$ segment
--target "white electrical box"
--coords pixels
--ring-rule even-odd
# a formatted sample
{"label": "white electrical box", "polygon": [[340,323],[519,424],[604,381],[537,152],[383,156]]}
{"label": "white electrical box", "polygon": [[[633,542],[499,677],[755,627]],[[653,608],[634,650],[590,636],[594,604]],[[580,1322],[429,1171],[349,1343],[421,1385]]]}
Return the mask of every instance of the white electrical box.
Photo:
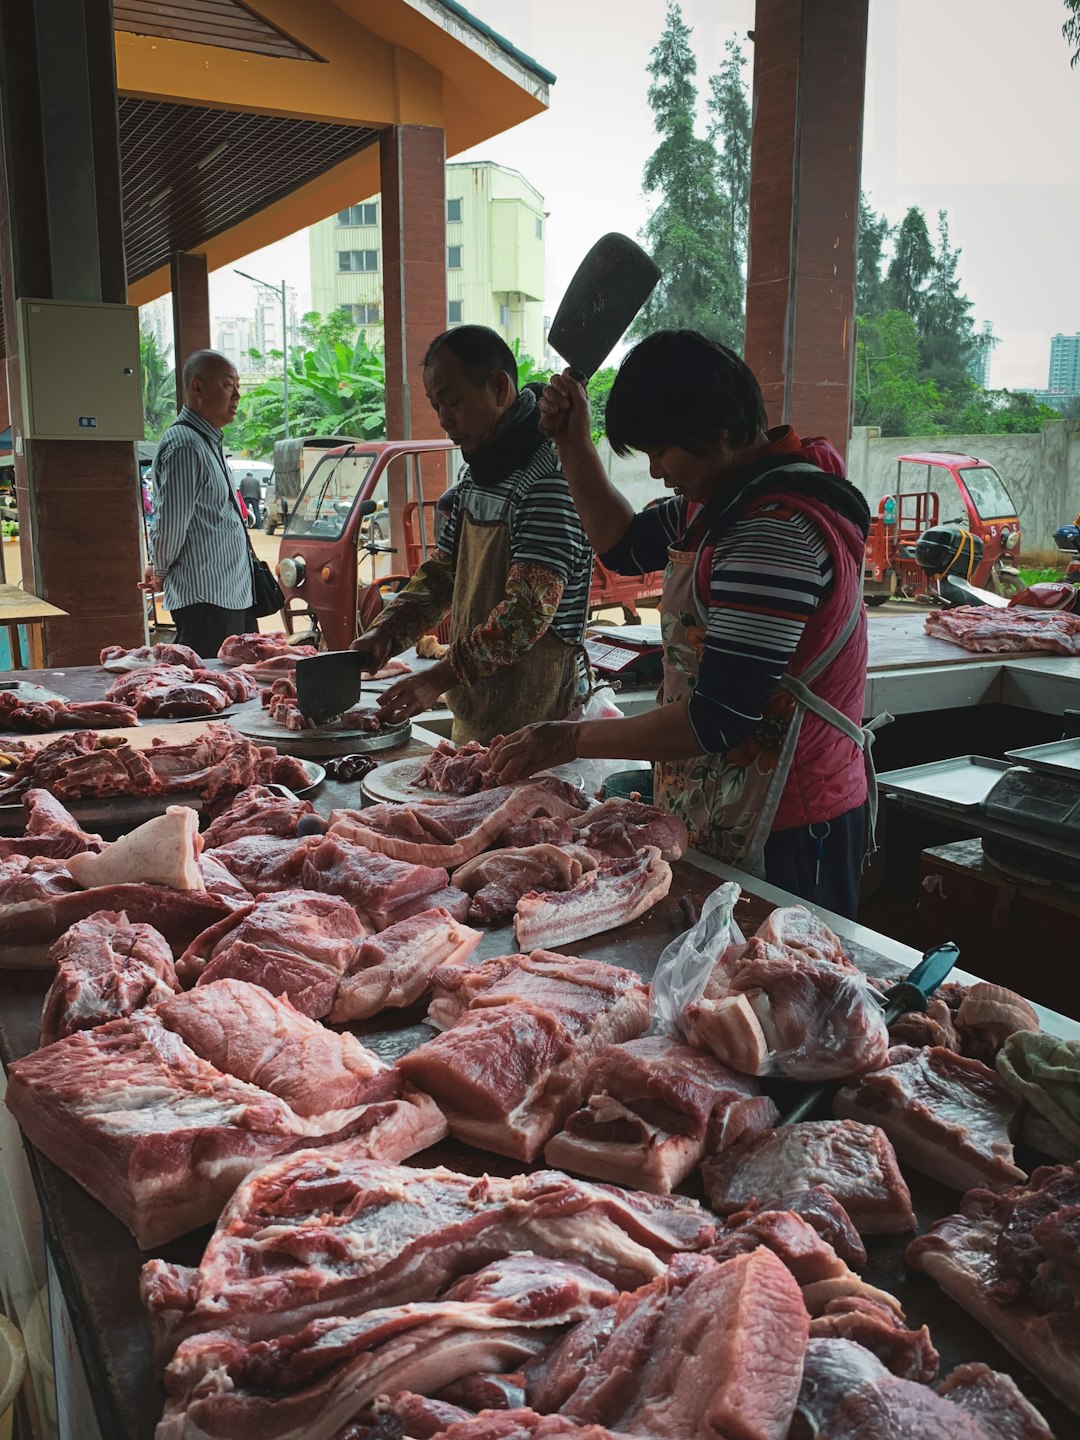
{"label": "white electrical box", "polygon": [[18,299],[20,368],[26,438],[36,439],[139,440],[144,436],[138,307],[128,305],[29,299]]}

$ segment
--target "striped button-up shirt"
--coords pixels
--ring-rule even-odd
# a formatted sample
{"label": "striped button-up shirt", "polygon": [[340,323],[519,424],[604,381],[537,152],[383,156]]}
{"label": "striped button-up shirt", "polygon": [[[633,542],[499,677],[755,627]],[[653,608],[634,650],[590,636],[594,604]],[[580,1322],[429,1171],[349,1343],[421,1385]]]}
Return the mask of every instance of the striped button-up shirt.
{"label": "striped button-up shirt", "polygon": [[253,602],[251,563],[245,529],[223,453],[221,433],[190,408],[184,405],[176,423],[165,432],[157,448],[153,469],[154,513],[151,541],[155,573],[164,576],[164,601],[170,611],[198,603],[207,603],[234,610],[247,609]]}

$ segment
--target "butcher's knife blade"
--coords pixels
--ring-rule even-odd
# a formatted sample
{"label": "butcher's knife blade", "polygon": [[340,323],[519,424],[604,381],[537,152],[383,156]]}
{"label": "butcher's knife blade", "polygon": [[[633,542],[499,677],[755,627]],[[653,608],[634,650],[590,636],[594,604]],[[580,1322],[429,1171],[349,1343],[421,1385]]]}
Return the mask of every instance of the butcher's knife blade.
{"label": "butcher's knife blade", "polygon": [[[913,1011],[925,1012],[929,998],[943,982],[955,966],[959,957],[959,950],[955,942],[948,942],[925,953],[922,959],[903,980],[892,986],[880,996],[886,1026],[891,1026],[903,1014]],[[813,1087],[781,1118],[780,1125],[787,1125],[804,1119],[825,1099],[843,1087],[844,1081],[830,1081]]]}
{"label": "butcher's knife blade", "polygon": [[361,691],[361,674],[373,668],[373,656],[370,651],[329,652],[297,659],[295,680],[297,704],[301,714],[320,725],[345,713],[357,704]]}
{"label": "butcher's knife blade", "polygon": [[637,315],[662,274],[650,256],[630,238],[615,231],[601,237],[582,260],[558,308],[548,334],[549,343],[583,382],[598,370]]}

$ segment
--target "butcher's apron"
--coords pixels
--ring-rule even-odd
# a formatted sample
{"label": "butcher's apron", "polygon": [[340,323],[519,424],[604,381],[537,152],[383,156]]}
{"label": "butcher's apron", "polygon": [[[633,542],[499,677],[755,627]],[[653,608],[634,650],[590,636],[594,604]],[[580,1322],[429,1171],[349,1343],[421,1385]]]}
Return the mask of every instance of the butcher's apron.
{"label": "butcher's apron", "polygon": [[[580,648],[566,643],[549,628],[515,665],[501,667],[491,675],[449,690],[446,698],[453,715],[452,740],[459,744],[472,740],[487,744],[496,734],[509,734],[527,724],[565,718],[576,698]],[[455,639],[485,622],[495,608],[504,600],[510,565],[509,531],[503,522],[479,523],[466,513],[460,513],[457,525],[454,592],[451,610],[452,635]]]}
{"label": "butcher's apron", "polygon": [[[876,786],[871,757],[872,728],[888,717],[879,717],[864,729],[810,689],[851,636],[862,612],[861,592],[845,626],[831,644],[807,666],[800,677],[783,676],[750,740],[719,755],[702,755],[687,760],[658,762],[655,766],[654,799],[686,823],[692,847],[764,879],[764,851],[791,767],[804,715],[809,710],[837,727],[863,751],[868,777],[868,844],[872,849],[877,807]],[[693,582],[700,553],[671,549],[661,599],[661,625],[663,644],[663,682],[658,701],[668,704],[688,699],[696,687],[708,616],[701,615]]]}

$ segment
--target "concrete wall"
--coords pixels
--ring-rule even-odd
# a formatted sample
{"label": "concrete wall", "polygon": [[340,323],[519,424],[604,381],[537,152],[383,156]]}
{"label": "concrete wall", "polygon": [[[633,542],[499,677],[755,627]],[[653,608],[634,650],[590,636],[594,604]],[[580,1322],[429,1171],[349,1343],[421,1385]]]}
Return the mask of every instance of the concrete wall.
{"label": "concrete wall", "polygon": [[[848,449],[848,476],[864,494],[874,514],[882,497],[896,490],[896,460],[899,455],[915,451],[949,451],[972,455],[993,464],[1004,480],[1019,508],[1024,559],[1035,559],[1040,552],[1057,557],[1051,534],[1061,524],[1072,522],[1080,510],[1080,421],[1047,422],[1039,433],[1011,435],[975,435],[916,437],[881,437],[874,427],[855,427]],[[941,519],[951,518],[957,507],[947,508],[958,492],[951,486],[951,495],[941,491]]]}

